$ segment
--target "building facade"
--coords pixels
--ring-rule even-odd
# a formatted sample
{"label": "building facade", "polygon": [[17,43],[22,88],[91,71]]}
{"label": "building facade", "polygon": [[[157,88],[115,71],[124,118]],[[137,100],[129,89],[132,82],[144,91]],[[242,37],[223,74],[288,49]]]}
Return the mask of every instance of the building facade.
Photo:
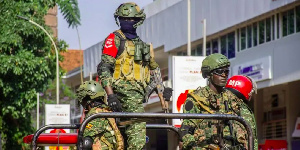
{"label": "building facade", "polygon": [[[246,1],[240,1],[232,0],[224,1],[220,0],[212,1],[206,1],[190,0],[191,12],[191,54],[195,56],[200,56],[204,53],[202,51],[203,37],[203,27],[202,20],[206,18],[206,54],[221,53],[225,55],[230,59],[231,65],[231,75],[243,74],[250,76],[256,80],[258,87],[258,93],[249,106],[254,110],[257,122],[259,143],[264,143],[266,139],[286,140],[288,143],[288,149],[292,149],[293,144],[298,141],[292,135],[297,117],[300,115],[300,110],[296,107],[299,105],[300,73],[299,59],[300,53],[299,49],[300,43],[300,2],[293,0],[270,0],[262,1],[258,0]],[[145,10],[147,17],[144,24],[138,30],[142,39],[148,42],[152,42],[156,51],[162,51],[168,54],[169,59],[164,60],[163,64],[168,64],[168,75],[171,80],[172,77],[171,56],[187,55],[187,0],[167,1],[158,0],[147,6]]]}
{"label": "building facade", "polygon": [[[253,110],[255,114],[258,130],[258,135],[259,143],[264,143],[266,139],[285,140],[288,142],[288,149],[292,149],[294,143],[298,142],[296,138],[292,137],[292,133],[294,130],[296,120],[300,115],[299,102],[300,94],[300,26],[300,1],[294,0],[254,0],[250,1],[244,0],[207,0],[203,1],[195,0],[190,0],[191,28],[191,56],[202,56],[203,52],[203,27],[202,20],[206,18],[206,55],[214,53],[221,53],[227,56],[231,61],[230,75],[244,74],[252,77],[257,82],[258,88],[258,92],[249,105]],[[144,8],[147,17],[142,26],[138,27],[138,32],[142,40],[153,44],[157,61],[161,68],[164,80],[167,86],[172,86],[172,56],[182,56],[187,55],[187,11],[188,5],[187,0],[157,0]],[[158,149],[160,148],[172,150],[178,145],[178,137],[171,132],[165,131],[146,132],[150,139],[146,149]],[[92,46],[84,51],[84,78],[87,79],[92,75],[95,79],[97,75],[96,67],[100,61],[101,57],[101,53],[102,41]],[[147,112],[162,112],[160,106],[158,98],[154,93],[149,102],[144,104]],[[165,120],[157,120],[153,123],[165,123]]]}

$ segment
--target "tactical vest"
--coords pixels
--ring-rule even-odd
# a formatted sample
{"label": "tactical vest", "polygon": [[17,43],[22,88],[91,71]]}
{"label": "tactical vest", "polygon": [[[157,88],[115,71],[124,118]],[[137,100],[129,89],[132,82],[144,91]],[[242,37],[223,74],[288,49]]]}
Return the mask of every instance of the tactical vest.
{"label": "tactical vest", "polygon": [[[207,87],[201,88],[203,87],[199,87],[198,89],[193,92],[189,94],[204,111],[208,114],[230,114],[231,112],[231,108],[229,108],[225,109],[225,102],[231,101],[229,99],[229,98],[226,93],[220,93],[223,94],[219,97],[215,97],[215,95],[209,92],[213,92]],[[232,128],[229,124],[219,120],[207,120],[207,124],[202,127],[200,123],[198,125],[199,130],[200,129],[207,128],[208,124],[208,129],[205,129],[205,133],[206,137],[212,137],[209,139],[207,139],[207,144],[216,144],[218,143],[214,142],[215,140],[221,142],[220,137],[233,137],[232,132]],[[228,141],[229,140],[224,140],[226,141],[223,141],[226,146],[228,143],[231,148],[233,143]],[[232,107],[229,105],[228,103],[228,107]],[[195,132],[197,132],[197,129],[195,129]],[[213,135],[211,134],[214,133]]]}
{"label": "tactical vest", "polygon": [[113,77],[116,82],[119,80],[136,81],[142,84],[144,88],[149,84],[150,78],[150,71],[149,67],[150,55],[150,46],[139,39],[135,40],[130,40],[126,39],[125,35],[119,30],[118,30],[113,33],[121,39],[120,47],[118,49],[119,52],[120,50],[120,55],[118,51],[118,53],[116,60],[114,74],[113,72]]}

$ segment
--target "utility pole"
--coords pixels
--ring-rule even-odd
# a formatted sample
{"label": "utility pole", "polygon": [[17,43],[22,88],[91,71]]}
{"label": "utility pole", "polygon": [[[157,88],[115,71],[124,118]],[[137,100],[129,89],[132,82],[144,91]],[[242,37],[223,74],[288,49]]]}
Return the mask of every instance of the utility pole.
{"label": "utility pole", "polygon": [[21,16],[18,15],[18,17],[27,21],[35,25],[44,31],[46,34],[50,39],[55,49],[56,55],[56,81],[57,83],[56,82],[57,89],[56,87],[57,91],[56,89],[57,106],[59,103],[59,67],[58,52],[56,45],[53,39],[49,33],[40,25],[33,21],[25,17]]}
{"label": "utility pole", "polygon": [[191,56],[191,27],[190,29],[191,24],[191,20],[190,5],[190,0],[187,0],[187,56]]}
{"label": "utility pole", "polygon": [[39,129],[39,93],[37,91],[37,129]]}
{"label": "utility pole", "polygon": [[202,52],[203,56],[206,56],[206,19],[204,19],[202,20],[203,26],[203,45]]}

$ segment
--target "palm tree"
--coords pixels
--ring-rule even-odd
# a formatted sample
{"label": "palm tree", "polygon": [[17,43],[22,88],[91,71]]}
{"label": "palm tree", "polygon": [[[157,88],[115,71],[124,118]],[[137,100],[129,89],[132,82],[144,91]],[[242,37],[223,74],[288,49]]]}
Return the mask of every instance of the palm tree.
{"label": "palm tree", "polygon": [[69,27],[76,28],[80,25],[80,13],[78,5],[78,1],[76,0],[59,0],[58,2],[57,0],[57,5],[58,5],[60,10],[63,15],[65,20],[66,20],[69,25]]}
{"label": "palm tree", "polygon": [[[81,50],[81,44],[80,37],[78,29],[78,27],[80,24],[80,12],[78,6],[78,1],[76,0],[62,0],[58,2],[57,3],[60,8],[61,12],[63,15],[65,20],[68,22],[69,26],[70,27],[74,28],[75,27],[77,32],[79,45],[79,49]],[[83,83],[82,66],[82,61],[80,65],[81,79],[81,83]]]}

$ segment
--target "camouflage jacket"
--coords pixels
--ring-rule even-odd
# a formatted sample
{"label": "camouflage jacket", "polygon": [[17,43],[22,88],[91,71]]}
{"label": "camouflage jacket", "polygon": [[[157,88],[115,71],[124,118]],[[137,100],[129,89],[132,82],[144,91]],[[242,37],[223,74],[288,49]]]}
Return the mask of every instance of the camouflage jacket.
{"label": "camouflage jacket", "polygon": [[[124,143],[123,138],[115,122],[115,119],[111,118],[106,118],[108,119],[102,118],[98,118],[89,122],[86,127],[84,131],[84,137],[89,136],[94,140],[94,143],[103,143],[99,145],[101,145],[101,149],[105,150],[108,149],[112,149],[123,150],[124,148]],[[109,108],[107,106],[103,105],[101,108],[97,107],[92,108],[86,115],[85,119],[86,118],[94,114],[102,112],[111,112]]]}
{"label": "camouflage jacket", "polygon": [[[183,143],[183,149],[203,149],[215,147],[223,146],[231,147],[232,143],[228,140],[224,140],[224,138],[221,138],[220,134],[223,134],[223,137],[231,137],[232,139],[236,139],[235,134],[231,135],[229,127],[228,122],[216,120],[198,119],[184,119],[182,126],[188,126],[189,130],[188,134],[183,135],[182,139]],[[217,94],[211,90],[207,85],[206,87],[202,88],[200,87],[191,93],[188,94],[187,99],[183,107],[184,113],[189,113],[212,114],[235,114],[231,111],[232,109],[229,103],[234,97],[232,95],[228,95],[224,92]],[[231,123],[234,128],[240,128],[240,125],[235,123]],[[227,101],[229,109],[225,111],[225,101]],[[188,128],[180,128],[181,132],[183,132]]]}
{"label": "camouflage jacket", "polygon": [[[117,50],[117,52],[116,57],[110,56],[112,55],[104,54],[102,51],[101,61],[98,66],[97,68],[97,72],[101,81],[101,83],[103,87],[110,86],[116,86],[118,81],[115,81],[115,80],[113,76],[115,70],[117,58],[118,58],[118,55],[117,55],[120,49],[121,44],[121,40],[122,40],[119,36],[115,35],[112,41],[113,41],[113,44],[109,46],[115,47]],[[144,65],[149,65],[150,69],[153,70],[160,66],[155,62],[154,58],[151,58],[149,63]],[[147,86],[140,83],[131,83],[135,86],[141,87],[143,89]],[[132,39],[144,43],[138,36],[136,39]],[[102,48],[103,51],[105,47],[106,46],[105,43],[103,43]],[[125,43],[124,47],[128,46]],[[110,37],[107,37],[105,41],[108,41],[106,40]],[[123,53],[127,50],[125,50],[121,53]],[[150,77],[150,73],[149,71],[149,75]]]}
{"label": "camouflage jacket", "polygon": [[[257,129],[254,113],[252,111],[248,106],[246,103],[244,103],[242,99],[240,99],[234,95],[231,91],[227,90],[226,91],[227,94],[233,96],[231,97],[235,97],[230,103],[233,112],[239,116],[240,116],[247,122],[248,122],[252,129],[254,141],[254,149],[257,150],[258,148]],[[237,137],[239,142],[244,144],[247,150],[248,148],[248,135],[244,127],[245,126],[242,126],[243,130],[243,133],[237,134],[241,136]],[[237,132],[239,131],[234,131]]]}

